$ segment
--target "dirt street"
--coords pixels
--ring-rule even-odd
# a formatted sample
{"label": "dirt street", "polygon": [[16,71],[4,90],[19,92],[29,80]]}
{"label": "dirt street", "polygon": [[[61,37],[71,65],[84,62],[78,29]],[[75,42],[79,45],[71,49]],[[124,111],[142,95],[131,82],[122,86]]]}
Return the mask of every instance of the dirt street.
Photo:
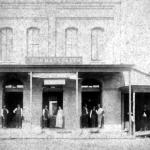
{"label": "dirt street", "polygon": [[148,138],[145,138],[141,139],[79,139],[56,139],[58,140],[54,139],[1,139],[0,144],[0,150],[149,150],[150,148],[150,139]]}

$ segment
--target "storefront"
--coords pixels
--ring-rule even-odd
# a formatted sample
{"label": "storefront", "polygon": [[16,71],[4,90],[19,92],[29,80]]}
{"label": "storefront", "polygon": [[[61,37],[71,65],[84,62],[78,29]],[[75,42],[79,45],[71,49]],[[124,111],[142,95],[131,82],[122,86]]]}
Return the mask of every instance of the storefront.
{"label": "storefront", "polygon": [[[127,82],[129,79],[125,73],[124,74],[125,84],[126,86],[120,88],[121,92],[122,112],[122,129],[126,130],[124,131],[128,131],[132,134],[144,134],[144,132],[150,130],[150,125],[149,127],[150,121],[149,123],[150,115],[150,76],[147,74],[139,71],[135,69],[133,69],[131,75],[131,83],[130,90],[129,89],[129,85]],[[129,92],[129,90],[130,91],[130,95]]]}
{"label": "storefront", "polygon": [[[29,127],[31,125],[34,127],[41,128],[41,122],[42,110],[46,104],[47,105],[50,113],[51,118],[52,121],[49,122],[48,128],[55,128],[55,122],[52,118],[55,118],[59,105],[63,109],[64,119],[64,129],[78,129],[81,127],[81,123],[82,109],[83,105],[87,104],[90,111],[94,105],[95,106],[101,104],[105,112],[104,123],[105,129],[112,130],[121,130],[121,93],[118,87],[122,87],[124,84],[124,80],[122,74],[125,70],[129,75],[131,70],[131,65],[11,65],[2,65],[0,69],[1,73],[1,88],[0,92],[1,98],[1,107],[5,104],[9,108],[11,113],[15,106],[14,105],[19,103],[23,109],[24,119],[23,124],[23,128]],[[15,83],[6,84],[5,80],[8,75]],[[11,77],[15,75],[15,81],[13,77]],[[91,125],[89,122],[89,128]],[[9,85],[11,85],[9,89]]]}

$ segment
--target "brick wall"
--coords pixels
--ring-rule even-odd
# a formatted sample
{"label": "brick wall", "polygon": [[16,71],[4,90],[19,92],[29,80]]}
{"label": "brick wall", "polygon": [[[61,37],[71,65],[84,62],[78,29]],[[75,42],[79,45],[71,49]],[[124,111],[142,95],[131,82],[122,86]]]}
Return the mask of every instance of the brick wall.
{"label": "brick wall", "polygon": [[23,127],[26,127],[28,125],[29,127],[31,118],[30,111],[30,84],[29,79],[25,79],[27,80],[24,80],[24,84],[23,97],[23,114],[24,118]]}
{"label": "brick wall", "polygon": [[33,77],[33,92],[32,107],[32,124],[37,126],[40,127],[40,121],[42,114],[42,90],[43,92],[42,87],[42,80],[38,79],[34,79]]}
{"label": "brick wall", "polygon": [[123,80],[122,79],[121,74],[117,73],[114,74],[110,76],[112,77],[105,79],[103,79],[104,84],[102,94],[103,107],[105,112],[104,120],[105,122],[105,127],[111,129],[116,127],[117,129],[121,129],[121,93],[118,88],[123,84]]}
{"label": "brick wall", "polygon": [[81,101],[80,94],[79,92],[79,98],[78,105],[79,103],[78,109],[79,107],[78,115],[76,112],[76,94],[75,90],[76,92],[75,86],[76,88],[75,81],[76,80],[67,80],[66,84],[64,88],[64,93],[63,106],[65,118],[65,128],[79,128],[80,126],[80,119],[79,121],[80,116],[81,104],[80,105]]}

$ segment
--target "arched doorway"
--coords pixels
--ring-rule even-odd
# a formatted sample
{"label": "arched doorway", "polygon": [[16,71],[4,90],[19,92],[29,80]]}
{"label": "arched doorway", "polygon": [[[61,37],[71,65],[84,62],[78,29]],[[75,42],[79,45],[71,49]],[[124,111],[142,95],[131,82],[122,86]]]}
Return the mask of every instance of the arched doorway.
{"label": "arched doorway", "polygon": [[6,106],[9,111],[7,123],[7,127],[12,128],[16,127],[15,126],[15,113],[14,115],[13,111],[17,106],[18,103],[23,109],[23,86],[22,82],[18,79],[16,75],[9,75],[5,80],[3,86],[3,105],[7,105]]}
{"label": "arched doorway", "polygon": [[[91,124],[90,117],[89,119],[90,113],[90,112],[94,106],[97,109],[98,104],[101,104],[102,106],[101,95],[101,91],[102,85],[98,80],[94,79],[90,79],[92,78],[88,79],[84,79],[82,82],[82,116],[84,112],[83,113],[83,108],[86,104],[88,112],[88,121],[86,127],[92,127]],[[83,123],[81,120],[81,127],[83,127]],[[96,120],[96,124],[95,128],[97,126],[97,122]]]}

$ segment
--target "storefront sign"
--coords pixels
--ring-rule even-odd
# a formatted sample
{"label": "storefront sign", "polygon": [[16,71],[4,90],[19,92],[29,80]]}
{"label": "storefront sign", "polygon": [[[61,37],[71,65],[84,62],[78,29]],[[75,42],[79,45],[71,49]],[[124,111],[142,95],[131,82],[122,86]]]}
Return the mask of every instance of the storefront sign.
{"label": "storefront sign", "polygon": [[46,65],[51,65],[49,64],[54,65],[60,65],[65,64],[63,65],[72,64],[82,64],[82,57],[26,57],[26,64],[32,64],[41,65],[45,64]]}
{"label": "storefront sign", "polygon": [[44,80],[44,85],[65,85],[65,80],[63,79],[59,80],[61,79],[56,79],[58,80]]}
{"label": "storefront sign", "polygon": [[51,79],[76,79],[77,77],[76,73],[33,73],[32,77],[36,78]]}

